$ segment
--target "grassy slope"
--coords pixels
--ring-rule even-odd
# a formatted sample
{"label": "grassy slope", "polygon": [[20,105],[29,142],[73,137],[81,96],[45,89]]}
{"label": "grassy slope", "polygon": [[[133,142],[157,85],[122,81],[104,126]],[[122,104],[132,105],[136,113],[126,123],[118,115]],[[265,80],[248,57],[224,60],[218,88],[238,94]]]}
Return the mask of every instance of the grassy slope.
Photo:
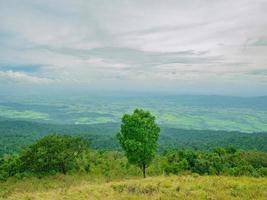
{"label": "grassy slope", "polygon": [[12,180],[12,179],[4,183],[0,183],[0,199],[28,199],[49,199],[53,200],[62,199],[69,199],[73,200],[77,199],[103,199],[107,200],[112,199],[196,199],[267,199],[267,178],[237,177],[205,176],[175,176],[163,177],[165,176],[145,178],[145,180],[140,178],[134,179],[113,181],[109,182],[97,179],[93,180],[89,177],[83,176],[63,176],[59,176],[47,177],[43,179],[29,179],[18,181]]}

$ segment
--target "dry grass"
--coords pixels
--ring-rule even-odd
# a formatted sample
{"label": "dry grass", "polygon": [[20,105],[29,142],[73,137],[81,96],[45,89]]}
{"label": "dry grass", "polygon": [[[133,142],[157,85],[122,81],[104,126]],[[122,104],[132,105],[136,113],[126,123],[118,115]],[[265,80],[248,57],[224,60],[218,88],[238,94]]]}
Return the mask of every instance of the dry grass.
{"label": "dry grass", "polygon": [[98,199],[102,200],[139,199],[159,199],[163,200],[180,199],[223,199],[227,200],[232,199],[238,199],[242,200],[251,199],[267,199],[267,178],[237,177],[207,176],[191,176],[172,176],[166,177],[162,176],[158,177],[152,177],[144,179],[140,178],[118,181],[106,182],[105,180],[91,179],[90,177],[82,176],[57,176],[41,179],[30,179],[18,181],[10,180],[5,183],[0,183],[0,199],[27,200],[43,199],[54,200],[63,200]]}

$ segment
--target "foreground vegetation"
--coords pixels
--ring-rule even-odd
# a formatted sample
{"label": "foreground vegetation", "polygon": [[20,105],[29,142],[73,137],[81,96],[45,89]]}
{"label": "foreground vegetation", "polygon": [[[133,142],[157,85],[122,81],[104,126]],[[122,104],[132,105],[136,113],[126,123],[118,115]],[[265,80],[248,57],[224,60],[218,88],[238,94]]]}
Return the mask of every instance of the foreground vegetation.
{"label": "foreground vegetation", "polygon": [[[0,157],[0,180],[4,181],[11,177],[22,179],[26,177],[43,177],[57,173],[70,174],[81,174],[98,177],[103,177],[110,180],[117,178],[133,177],[141,175],[141,170],[137,167],[130,164],[122,152],[114,151],[91,150],[83,140],[76,137],[57,135],[49,135],[33,144],[26,147],[18,153]],[[227,148],[217,148],[210,151],[176,150],[169,150],[157,155],[147,169],[147,176],[159,176],[165,174],[173,174],[177,175],[185,173],[196,173],[202,175],[217,175],[240,176],[244,175],[258,177],[263,176],[267,176],[267,153],[256,151],[243,151],[231,147]]]}
{"label": "foreground vegetation", "polygon": [[92,177],[85,176],[55,175],[57,176],[46,177],[42,179],[32,178],[18,181],[14,179],[11,179],[6,182],[0,184],[0,199],[20,200],[47,199],[45,200],[69,199],[73,200],[94,199],[116,200],[123,199],[160,199],[164,200],[179,199],[220,199],[224,200],[235,199],[245,200],[256,199],[266,199],[267,193],[267,178],[239,177],[211,176],[186,175],[178,176],[166,176],[152,177],[144,179],[138,178],[108,181],[99,177],[95,179]]}
{"label": "foreground vegetation", "polygon": [[[148,175],[179,174],[184,172],[197,173],[203,175],[226,175],[239,176],[243,175],[259,177],[262,176],[267,176],[267,153],[258,151],[250,151],[238,150],[232,147],[222,148],[217,148],[207,151],[185,150],[166,150],[160,154],[156,154],[158,143],[160,128],[155,122],[155,117],[149,112],[137,108],[131,115],[125,114],[122,119],[121,128],[117,135],[119,141],[125,153],[114,151],[93,150],[89,148],[88,139],[75,136],[54,134],[46,136],[36,142],[21,149],[19,152],[0,156],[0,180],[4,181],[11,177],[23,178],[26,177],[42,177],[53,174],[60,173],[80,173],[104,176],[111,179],[115,177],[135,176],[139,174],[141,168],[144,178],[147,170]],[[129,164],[134,164],[134,167]]]}

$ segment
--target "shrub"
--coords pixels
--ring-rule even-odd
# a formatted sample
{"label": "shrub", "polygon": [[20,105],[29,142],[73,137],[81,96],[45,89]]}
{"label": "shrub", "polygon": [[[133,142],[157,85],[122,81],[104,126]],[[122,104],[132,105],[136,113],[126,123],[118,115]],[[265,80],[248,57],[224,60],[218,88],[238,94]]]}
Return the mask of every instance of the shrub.
{"label": "shrub", "polygon": [[23,150],[20,155],[20,159],[22,164],[22,171],[28,171],[39,174],[39,175],[49,173],[54,173],[59,172],[65,174],[69,171],[75,168],[76,161],[88,147],[87,143],[83,139],[67,135],[48,135],[31,145],[24,149]]}

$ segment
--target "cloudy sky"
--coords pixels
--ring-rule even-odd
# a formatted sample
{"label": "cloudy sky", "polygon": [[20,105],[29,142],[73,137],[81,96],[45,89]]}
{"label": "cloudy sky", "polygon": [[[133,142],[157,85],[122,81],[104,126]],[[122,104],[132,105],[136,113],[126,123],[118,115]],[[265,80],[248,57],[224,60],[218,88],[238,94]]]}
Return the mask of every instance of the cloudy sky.
{"label": "cloudy sky", "polygon": [[267,95],[267,0],[150,0],[26,0],[0,0],[0,88],[22,86],[47,87],[64,86],[115,89],[155,90],[172,91],[184,93],[236,94],[245,95]]}

